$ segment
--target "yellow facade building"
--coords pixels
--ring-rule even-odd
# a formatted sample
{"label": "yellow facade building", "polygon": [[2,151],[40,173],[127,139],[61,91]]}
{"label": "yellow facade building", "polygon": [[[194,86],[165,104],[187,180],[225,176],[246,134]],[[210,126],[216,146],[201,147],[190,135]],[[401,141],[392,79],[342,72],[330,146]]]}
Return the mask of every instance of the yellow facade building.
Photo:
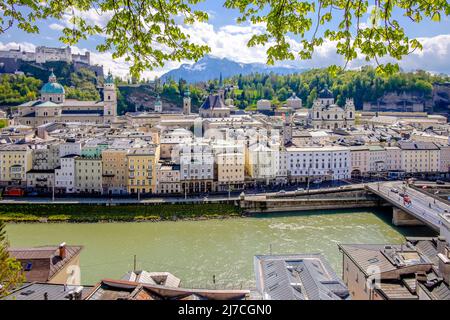
{"label": "yellow facade building", "polygon": [[405,171],[410,173],[419,172],[436,172],[440,170],[440,149],[435,143],[431,142],[400,142],[399,147],[401,150],[401,169]]}
{"label": "yellow facade building", "polygon": [[123,194],[127,192],[128,170],[128,166],[127,157],[128,149],[107,149],[102,151],[102,159],[103,181],[103,188],[105,193],[110,194]]}
{"label": "yellow facade building", "polygon": [[152,193],[156,193],[156,166],[159,160],[159,147],[154,146],[148,147],[130,149],[127,155],[127,161],[128,173],[127,190],[129,194]]}
{"label": "yellow facade building", "polygon": [[32,169],[32,151],[28,145],[16,144],[11,145],[7,145],[0,147],[0,185],[26,185],[26,172]]}

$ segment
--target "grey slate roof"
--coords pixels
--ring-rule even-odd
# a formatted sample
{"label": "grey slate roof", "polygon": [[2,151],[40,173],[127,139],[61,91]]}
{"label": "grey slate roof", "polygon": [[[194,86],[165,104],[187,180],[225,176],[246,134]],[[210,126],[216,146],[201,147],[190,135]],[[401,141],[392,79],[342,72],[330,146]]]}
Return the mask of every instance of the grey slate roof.
{"label": "grey slate roof", "polygon": [[221,108],[225,108],[225,106],[219,95],[215,94],[212,94],[208,96],[204,102],[201,107],[203,109],[210,109]]}
{"label": "grey slate roof", "polygon": [[399,147],[403,150],[439,150],[439,148],[436,144],[432,142],[414,141],[399,141]]}
{"label": "grey slate roof", "polygon": [[[65,286],[64,284],[60,284],[40,283],[35,282],[33,283],[26,283],[22,286],[12,292],[7,296],[1,299],[6,300],[45,300],[45,293],[48,300],[70,300],[69,295],[73,289],[74,289],[78,286]],[[89,294],[93,287],[91,286],[83,286],[81,298],[83,299]]]}
{"label": "grey slate roof", "polygon": [[257,283],[257,287],[264,299],[277,300],[333,300],[350,299],[349,291],[340,278],[335,273],[321,254],[306,254],[301,255],[283,255],[255,256],[255,271]]}

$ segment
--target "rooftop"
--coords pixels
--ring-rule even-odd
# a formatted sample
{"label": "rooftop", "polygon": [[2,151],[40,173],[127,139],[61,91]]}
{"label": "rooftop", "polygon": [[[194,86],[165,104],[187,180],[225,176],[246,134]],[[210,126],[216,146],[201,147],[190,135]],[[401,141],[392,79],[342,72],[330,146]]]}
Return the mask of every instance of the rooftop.
{"label": "rooftop", "polygon": [[258,290],[265,300],[345,300],[350,299],[350,294],[347,288],[340,278],[336,275],[332,268],[321,254],[298,254],[296,255],[279,255],[255,256],[254,261],[254,265]]}
{"label": "rooftop", "polygon": [[83,247],[81,246],[65,246],[64,255],[60,250],[60,246],[54,246],[36,247],[28,248],[11,248],[8,250],[11,256],[12,256],[21,262],[25,273],[26,280],[30,282],[46,282],[50,280],[68,263],[75,257],[78,256]]}
{"label": "rooftop", "polygon": [[87,300],[241,300],[246,298],[251,293],[247,290],[218,290],[196,289],[175,288],[166,286],[146,284],[130,281],[105,279],[98,284],[87,298]]}
{"label": "rooftop", "polygon": [[[8,295],[1,299],[6,300],[81,300],[85,298],[91,291],[93,287],[91,286],[76,286],[60,284],[56,284],[36,282],[26,283],[19,288],[13,291]],[[79,296],[76,296],[78,292]]]}

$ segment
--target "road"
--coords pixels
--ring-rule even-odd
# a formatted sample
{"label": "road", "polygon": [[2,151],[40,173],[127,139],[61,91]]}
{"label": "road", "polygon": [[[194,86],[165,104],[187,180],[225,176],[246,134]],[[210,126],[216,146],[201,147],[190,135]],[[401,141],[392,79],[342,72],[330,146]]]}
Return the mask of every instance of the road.
{"label": "road", "polygon": [[[450,206],[425,194],[407,186],[407,185],[400,181],[392,181],[390,182],[372,183],[367,185],[369,189],[378,194],[399,208],[403,209],[405,211],[410,213],[415,217],[423,221],[437,229],[440,227],[441,221],[439,214],[443,214],[445,210],[450,211]],[[406,193],[411,198],[411,204],[407,206],[404,204],[403,199],[399,194],[391,191],[392,189],[396,189],[401,193]]]}

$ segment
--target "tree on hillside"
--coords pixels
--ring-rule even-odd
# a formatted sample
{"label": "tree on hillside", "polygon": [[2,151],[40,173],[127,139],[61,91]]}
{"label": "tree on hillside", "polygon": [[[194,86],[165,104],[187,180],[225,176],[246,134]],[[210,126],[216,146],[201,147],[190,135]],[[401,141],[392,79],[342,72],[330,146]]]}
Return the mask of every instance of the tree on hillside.
{"label": "tree on hillside", "polygon": [[[414,51],[422,48],[420,40],[409,38],[405,31],[405,26],[393,17],[393,12],[400,16],[406,16],[411,23],[438,21],[450,15],[450,3],[445,0],[296,0],[283,1],[262,0],[224,0],[224,8],[235,9],[241,13],[238,22],[248,22],[265,26],[265,32],[255,33],[248,42],[248,46],[267,45],[267,63],[272,64],[277,60],[293,59],[297,57],[310,60],[316,48],[328,41],[332,41],[336,48],[336,52],[344,58],[345,66],[359,55],[369,61],[375,60],[378,65],[377,71],[392,73],[398,70],[398,64],[381,64],[380,59],[390,57],[399,60]],[[207,12],[192,9],[200,0],[147,0],[125,1],[97,0],[49,0],[43,4],[41,0],[0,0],[0,35],[15,26],[29,33],[38,33],[39,29],[36,23],[40,20],[70,18],[59,39],[64,43],[72,45],[93,35],[102,35],[105,41],[96,47],[101,52],[112,51],[114,59],[123,57],[132,63],[130,71],[133,76],[138,76],[144,70],[162,66],[168,61],[197,60],[210,51],[210,47],[192,41],[186,26],[194,23],[208,21]],[[302,46],[295,50],[291,45],[292,38],[300,40]],[[104,24],[98,22],[103,19],[88,19],[96,13],[107,20]],[[366,14],[370,14],[369,24],[362,20]],[[331,69],[336,72],[336,66]]]}
{"label": "tree on hillside", "polygon": [[25,280],[22,272],[22,268],[20,262],[10,256],[8,252],[8,248],[9,244],[6,237],[6,233],[4,229],[5,225],[3,221],[0,220],[0,297],[7,295],[13,288],[17,287]]}

